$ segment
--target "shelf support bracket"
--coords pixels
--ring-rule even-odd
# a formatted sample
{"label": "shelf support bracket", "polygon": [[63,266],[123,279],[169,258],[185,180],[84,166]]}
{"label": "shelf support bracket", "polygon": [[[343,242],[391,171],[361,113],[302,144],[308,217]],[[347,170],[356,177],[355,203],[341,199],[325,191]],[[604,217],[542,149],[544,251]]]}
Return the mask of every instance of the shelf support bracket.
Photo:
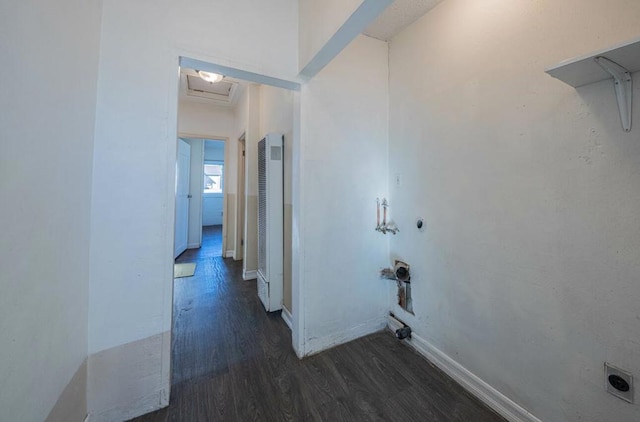
{"label": "shelf support bracket", "polygon": [[631,74],[627,69],[604,57],[600,56],[594,58],[595,61],[601,68],[612,76],[614,80],[615,90],[623,129],[627,132],[631,131],[632,107],[632,78]]}

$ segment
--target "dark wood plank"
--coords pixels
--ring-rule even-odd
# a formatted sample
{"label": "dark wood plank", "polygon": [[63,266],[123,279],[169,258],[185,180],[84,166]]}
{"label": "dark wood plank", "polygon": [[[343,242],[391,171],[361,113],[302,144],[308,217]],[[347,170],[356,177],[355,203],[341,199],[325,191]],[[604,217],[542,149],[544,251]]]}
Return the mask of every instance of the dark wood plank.
{"label": "dark wood plank", "polygon": [[329,357],[324,354],[312,356],[303,360],[303,364],[297,374],[299,378],[299,382],[304,384],[305,388],[302,392],[309,403],[314,403],[317,407],[333,401],[338,397],[347,397],[349,388],[340,374],[334,363]]}
{"label": "dark wood plank", "polygon": [[333,403],[324,403],[319,409],[321,421],[347,422],[358,421],[355,415],[351,412],[349,404],[348,398],[344,397],[336,397]]}
{"label": "dark wood plank", "polygon": [[292,349],[290,332],[278,313],[266,314],[257,296],[255,281],[242,281],[242,263],[221,257],[221,230],[217,227],[204,228],[202,249],[188,250],[178,258],[176,262],[197,262],[196,275],[174,280],[174,310],[172,346],[172,389],[170,405],[166,408],[138,418],[136,422],[211,421],[468,421],[490,422],[503,420],[443,373],[388,333],[377,333],[299,361]]}
{"label": "dark wood plank", "polygon": [[[395,420],[410,421],[417,421],[443,422],[451,420],[448,415],[430,400],[424,400],[424,391],[417,387],[411,387],[395,394],[384,402],[384,406],[387,414],[394,415]],[[471,417],[468,421],[484,420]]]}

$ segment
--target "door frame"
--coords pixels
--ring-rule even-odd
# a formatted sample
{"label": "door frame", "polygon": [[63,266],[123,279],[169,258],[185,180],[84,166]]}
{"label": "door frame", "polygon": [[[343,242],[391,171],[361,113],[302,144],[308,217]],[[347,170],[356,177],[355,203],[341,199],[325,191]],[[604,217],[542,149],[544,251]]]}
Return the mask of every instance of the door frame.
{"label": "door frame", "polygon": [[[229,150],[229,138],[225,136],[219,136],[210,134],[179,132],[178,134],[178,138],[196,139],[202,140],[202,158],[199,164],[201,171],[201,175],[200,180],[204,180],[204,141],[209,140],[224,141],[225,145],[224,170],[224,176],[225,182],[223,185],[223,207],[222,230],[222,249],[221,256],[225,257],[227,241],[228,219],[227,205],[228,185],[226,182],[228,174],[228,165],[231,161],[228,156]],[[201,248],[202,242],[202,222],[203,218],[202,211],[203,200],[204,200],[202,186],[200,190],[197,194],[201,197],[201,203],[198,214],[199,240],[198,242]]]}
{"label": "door frame", "polygon": [[237,185],[236,208],[236,219],[235,223],[236,228],[233,260],[242,260],[244,257],[244,243],[243,241],[245,237],[244,229],[245,211],[245,195],[246,189],[245,166],[246,132],[243,132],[238,139],[237,150]]}
{"label": "door frame", "polygon": [[[302,218],[304,214],[302,209],[304,202],[302,196],[304,156],[301,146],[301,122],[302,108],[301,99],[304,89],[304,80],[299,78],[283,79],[215,63],[215,57],[179,50],[174,55],[178,67],[196,68],[259,84],[269,85],[290,90],[294,92],[294,109],[292,155],[292,300],[292,346],[299,357],[306,355],[305,320],[305,277],[304,260],[300,257],[304,249],[302,232],[305,223]],[[173,321],[175,316],[173,312],[173,292],[174,282],[172,261],[167,261],[166,276],[164,284],[163,305],[162,315],[163,325],[169,334],[166,339],[163,337],[161,357],[161,373],[163,389],[168,401],[171,390],[171,352]],[[177,152],[177,140],[180,133],[178,126],[178,112],[180,80],[173,69],[172,82],[168,84],[169,92],[169,111],[168,120],[176,136],[171,136],[167,151],[169,163],[174,162]],[[175,192],[172,181],[175,176],[175,165],[168,165],[167,170],[167,197],[169,204],[168,213],[175,215],[174,202]],[[171,246],[167,251],[173,250],[174,226],[167,232]],[[210,138],[208,134],[194,134],[194,138]],[[192,134],[185,134],[187,138]]]}
{"label": "door frame", "polygon": [[[182,139],[178,138],[176,142],[177,144],[176,167],[176,187],[175,198],[176,210],[174,220],[174,260],[189,248],[189,225],[190,221],[191,197],[190,187],[191,185],[191,165],[192,167],[191,158],[191,144]],[[187,209],[185,219],[186,217],[186,236],[184,248],[177,252],[176,247],[176,238],[177,240],[176,232],[176,227],[179,219],[178,218],[177,206],[178,202],[178,180],[180,172],[178,172],[178,165],[180,162],[180,153],[181,143],[182,141],[188,150],[189,165],[186,171],[186,177],[188,181],[187,186]]]}

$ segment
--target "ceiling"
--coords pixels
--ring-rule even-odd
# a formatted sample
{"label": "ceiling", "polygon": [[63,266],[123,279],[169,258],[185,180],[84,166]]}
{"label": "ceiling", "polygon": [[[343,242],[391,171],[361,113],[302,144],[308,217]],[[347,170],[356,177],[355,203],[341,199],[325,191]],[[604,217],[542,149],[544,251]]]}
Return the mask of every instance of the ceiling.
{"label": "ceiling", "polygon": [[215,83],[211,83],[204,80],[198,76],[186,75],[187,83],[187,91],[195,91],[203,94],[205,93],[219,95],[217,96],[229,97],[233,88],[235,88],[233,83],[228,80],[223,80],[219,82]]}
{"label": "ceiling", "polygon": [[[197,73],[197,69],[181,68],[180,77],[180,100],[229,107],[234,107],[248,83],[247,82],[227,77],[220,82],[212,84],[201,79]],[[395,0],[379,17],[364,30],[363,34],[380,40],[387,41],[432,9],[443,0]]]}
{"label": "ceiling", "polygon": [[412,23],[424,15],[443,0],[395,0],[378,18],[363,31],[365,35],[385,41],[389,41],[390,39]]}
{"label": "ceiling", "polygon": [[198,76],[196,69],[180,68],[180,101],[185,101],[229,107],[233,107],[242,93],[247,83],[233,78],[225,77],[222,81],[215,83],[206,82]]}

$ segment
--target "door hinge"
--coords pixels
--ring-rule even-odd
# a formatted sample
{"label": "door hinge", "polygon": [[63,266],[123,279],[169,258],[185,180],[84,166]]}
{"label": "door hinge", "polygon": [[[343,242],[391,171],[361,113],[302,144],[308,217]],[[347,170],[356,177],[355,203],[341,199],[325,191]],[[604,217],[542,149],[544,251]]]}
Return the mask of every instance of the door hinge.
{"label": "door hinge", "polygon": [[245,150],[242,151],[242,155],[244,158],[245,154]]}
{"label": "door hinge", "polygon": [[244,239],[241,239],[241,246],[244,246]]}

